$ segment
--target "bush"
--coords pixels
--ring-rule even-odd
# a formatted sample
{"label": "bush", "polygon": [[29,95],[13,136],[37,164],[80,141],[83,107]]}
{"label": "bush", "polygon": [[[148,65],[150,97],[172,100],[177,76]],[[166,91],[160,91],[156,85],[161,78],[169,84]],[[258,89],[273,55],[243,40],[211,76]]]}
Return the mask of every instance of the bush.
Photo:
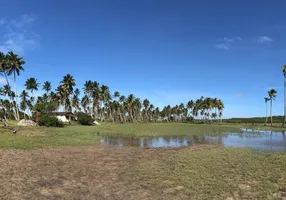
{"label": "bush", "polygon": [[39,123],[40,126],[55,127],[62,127],[64,126],[63,122],[59,121],[55,116],[46,115],[42,115],[40,118]]}
{"label": "bush", "polygon": [[77,114],[77,119],[79,124],[84,125],[93,125],[94,123],[94,119],[90,116],[84,113],[80,112]]}

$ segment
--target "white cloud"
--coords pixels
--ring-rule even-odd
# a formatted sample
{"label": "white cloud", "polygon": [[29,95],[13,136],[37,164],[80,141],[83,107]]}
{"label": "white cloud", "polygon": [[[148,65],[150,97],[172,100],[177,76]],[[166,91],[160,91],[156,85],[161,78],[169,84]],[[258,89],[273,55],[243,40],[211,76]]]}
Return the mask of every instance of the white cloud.
{"label": "white cloud", "polygon": [[4,21],[5,25],[6,25],[4,29],[0,32],[0,51],[6,52],[11,51],[13,51],[19,54],[24,54],[25,50],[33,49],[39,45],[39,42],[40,36],[32,31],[32,26],[35,19],[36,18],[32,15],[24,15],[18,20],[16,20]]}
{"label": "white cloud", "polygon": [[235,97],[239,98],[244,96],[245,95],[241,92],[239,93],[237,93],[236,92]]}
{"label": "white cloud", "polygon": [[223,50],[229,50],[230,49],[230,45],[221,43],[222,44],[217,44],[214,46],[218,49]]}
{"label": "white cloud", "polygon": [[238,41],[242,41],[242,38],[237,36],[235,37],[230,38],[224,37],[223,39],[217,40],[220,42],[217,44],[215,44],[215,48],[221,50],[229,50],[234,47],[234,44]]}
{"label": "white cloud", "polygon": [[274,39],[269,38],[271,37],[263,36],[259,36],[258,38],[257,36],[256,42],[260,43],[261,44],[266,44],[264,43],[268,44],[274,41],[272,40]]}

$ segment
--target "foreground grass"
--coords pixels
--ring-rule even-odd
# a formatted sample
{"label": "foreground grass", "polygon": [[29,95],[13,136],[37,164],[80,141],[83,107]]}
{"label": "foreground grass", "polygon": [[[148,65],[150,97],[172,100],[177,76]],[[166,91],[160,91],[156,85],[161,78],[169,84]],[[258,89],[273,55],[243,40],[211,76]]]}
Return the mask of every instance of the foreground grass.
{"label": "foreground grass", "polygon": [[141,187],[150,190],[155,194],[163,199],[199,199],[282,199],[284,193],[280,191],[286,189],[286,153],[270,153],[254,152],[248,149],[228,148],[229,149],[214,148],[201,150],[193,151],[188,149],[180,151],[169,157],[143,162],[136,167],[131,174]]}
{"label": "foreground grass", "polygon": [[20,127],[17,134],[12,134],[10,130],[0,128],[1,133],[0,134],[0,148],[8,148],[29,149],[40,148],[44,147],[67,146],[87,145],[96,143],[101,139],[94,131],[94,127],[72,126],[67,126],[63,128],[57,128],[35,127]]}
{"label": "foreground grass", "polygon": [[96,126],[95,130],[102,135],[110,135],[133,136],[165,136],[170,135],[175,136],[182,135],[180,136],[193,135],[218,135],[223,134],[227,132],[240,132],[240,127],[236,126],[218,125],[198,124],[176,123],[150,123],[148,124],[107,124],[100,126]]}

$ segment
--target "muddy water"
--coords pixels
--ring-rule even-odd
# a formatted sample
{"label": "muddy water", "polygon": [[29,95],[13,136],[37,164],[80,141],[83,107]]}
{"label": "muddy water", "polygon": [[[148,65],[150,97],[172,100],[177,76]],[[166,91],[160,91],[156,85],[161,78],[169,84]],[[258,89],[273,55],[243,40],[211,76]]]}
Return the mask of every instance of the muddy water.
{"label": "muddy water", "polygon": [[197,144],[220,144],[226,147],[248,147],[260,150],[271,151],[286,151],[286,132],[270,131],[266,131],[246,129],[242,129],[242,133],[226,133],[222,135],[218,136],[206,136],[208,135],[200,136],[170,136],[148,137],[133,137],[111,136],[103,136],[101,142],[104,144],[118,146],[124,146],[147,147],[154,147],[152,148],[161,147],[176,147],[191,146]]}

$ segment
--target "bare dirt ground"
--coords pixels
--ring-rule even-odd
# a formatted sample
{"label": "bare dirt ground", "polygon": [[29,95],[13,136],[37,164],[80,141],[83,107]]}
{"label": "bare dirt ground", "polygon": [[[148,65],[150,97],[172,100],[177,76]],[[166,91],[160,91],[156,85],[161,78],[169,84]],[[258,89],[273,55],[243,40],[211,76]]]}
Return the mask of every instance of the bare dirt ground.
{"label": "bare dirt ground", "polygon": [[82,199],[125,199],[158,199],[149,190],[142,188],[137,183],[132,180],[132,176],[128,175],[129,170],[138,162],[146,160],[162,158],[180,150],[181,149],[147,149],[123,147],[114,147],[99,145],[93,146],[53,148],[48,148],[29,151],[17,150],[0,150],[0,199]]}

